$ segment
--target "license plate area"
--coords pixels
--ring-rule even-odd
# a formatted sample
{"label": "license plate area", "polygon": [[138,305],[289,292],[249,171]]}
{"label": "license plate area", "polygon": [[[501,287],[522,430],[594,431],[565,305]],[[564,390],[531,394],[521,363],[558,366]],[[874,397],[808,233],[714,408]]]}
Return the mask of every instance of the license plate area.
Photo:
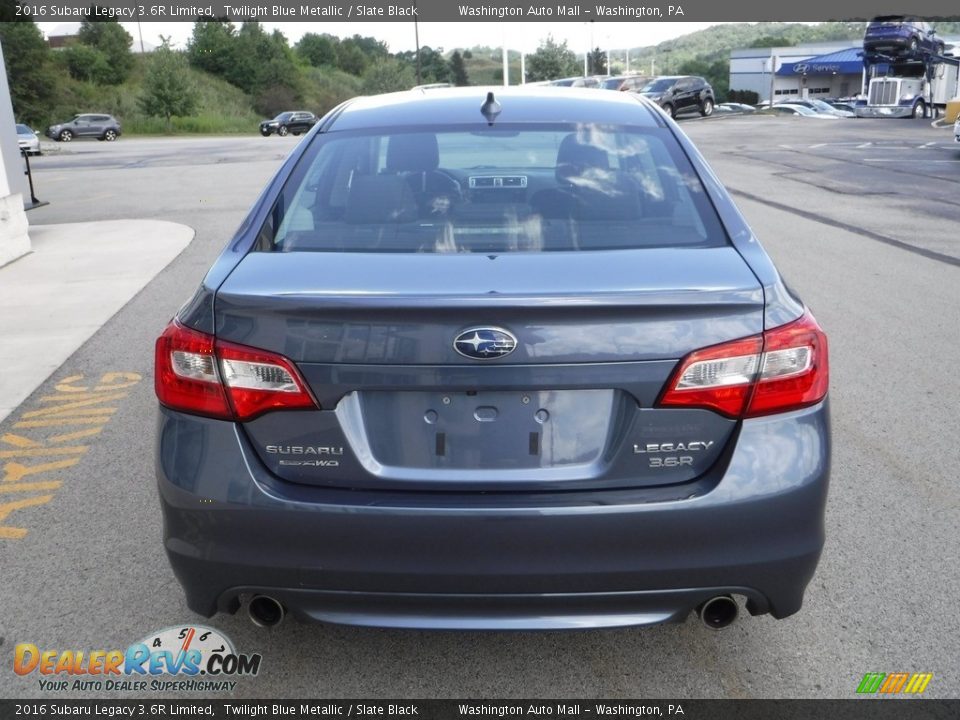
{"label": "license plate area", "polygon": [[513,470],[591,465],[601,458],[607,446],[619,392],[612,390],[533,391],[379,392],[361,393],[360,404],[366,439],[372,455],[381,465],[410,468],[439,468],[473,470]]}

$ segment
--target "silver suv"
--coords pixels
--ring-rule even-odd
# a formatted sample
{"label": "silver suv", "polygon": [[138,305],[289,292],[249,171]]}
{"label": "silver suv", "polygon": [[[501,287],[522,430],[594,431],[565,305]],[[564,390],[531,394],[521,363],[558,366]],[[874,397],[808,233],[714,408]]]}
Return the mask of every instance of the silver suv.
{"label": "silver suv", "polygon": [[90,137],[103,141],[115,141],[121,134],[121,125],[113,116],[105,114],[77,114],[69,121],[59,124],[52,125],[46,130],[46,135],[54,140],[62,142],[69,142],[76,138]]}

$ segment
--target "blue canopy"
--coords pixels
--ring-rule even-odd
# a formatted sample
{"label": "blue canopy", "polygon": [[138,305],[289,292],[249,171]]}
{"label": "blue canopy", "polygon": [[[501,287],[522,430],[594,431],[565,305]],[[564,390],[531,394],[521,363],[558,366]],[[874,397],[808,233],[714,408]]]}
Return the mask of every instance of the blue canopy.
{"label": "blue canopy", "polygon": [[779,76],[816,75],[849,74],[860,74],[864,68],[862,55],[863,51],[859,48],[850,48],[792,63],[785,63],[775,72]]}

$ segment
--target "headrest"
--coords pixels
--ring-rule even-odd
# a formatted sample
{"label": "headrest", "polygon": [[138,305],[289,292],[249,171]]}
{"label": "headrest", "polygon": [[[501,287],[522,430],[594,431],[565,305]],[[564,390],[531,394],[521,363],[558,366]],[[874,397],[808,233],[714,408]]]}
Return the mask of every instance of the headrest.
{"label": "headrest", "polygon": [[571,133],[564,138],[559,148],[556,163],[556,175],[558,179],[563,180],[570,177],[583,175],[585,171],[590,169],[609,170],[609,160],[607,152],[601,147],[583,142],[588,138],[584,138],[576,133]]}
{"label": "headrest", "polygon": [[386,170],[391,173],[404,172],[428,172],[436,169],[439,165],[439,151],[437,139],[435,134],[418,133],[391,136],[388,142],[386,162]]}
{"label": "headrest", "polygon": [[367,175],[355,175],[352,181],[344,213],[344,220],[350,224],[386,224],[412,222],[418,218],[418,205],[409,184],[402,177],[386,175],[371,176]]}

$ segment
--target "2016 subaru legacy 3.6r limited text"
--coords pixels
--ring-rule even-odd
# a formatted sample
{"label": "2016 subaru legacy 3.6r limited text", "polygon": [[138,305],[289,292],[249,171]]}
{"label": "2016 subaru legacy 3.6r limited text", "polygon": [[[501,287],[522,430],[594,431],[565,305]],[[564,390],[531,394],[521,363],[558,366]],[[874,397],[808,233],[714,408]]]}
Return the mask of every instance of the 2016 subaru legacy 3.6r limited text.
{"label": "2016 subaru legacy 3.6r limited text", "polygon": [[160,402],[157,466],[167,553],[192,609],[203,616],[236,611],[244,600],[255,623],[271,626],[285,616],[346,624],[420,628],[533,629],[621,626],[684,620],[695,609],[712,628],[732,623],[740,607],[782,618],[797,612],[822,550],[830,452],[827,339],[814,319],[781,278],[729,197],[688,139],[660,109],[636,95],[573,90],[465,88],[358,98],[331,111],[288,157],[201,285],[156,342],[156,389]]}

